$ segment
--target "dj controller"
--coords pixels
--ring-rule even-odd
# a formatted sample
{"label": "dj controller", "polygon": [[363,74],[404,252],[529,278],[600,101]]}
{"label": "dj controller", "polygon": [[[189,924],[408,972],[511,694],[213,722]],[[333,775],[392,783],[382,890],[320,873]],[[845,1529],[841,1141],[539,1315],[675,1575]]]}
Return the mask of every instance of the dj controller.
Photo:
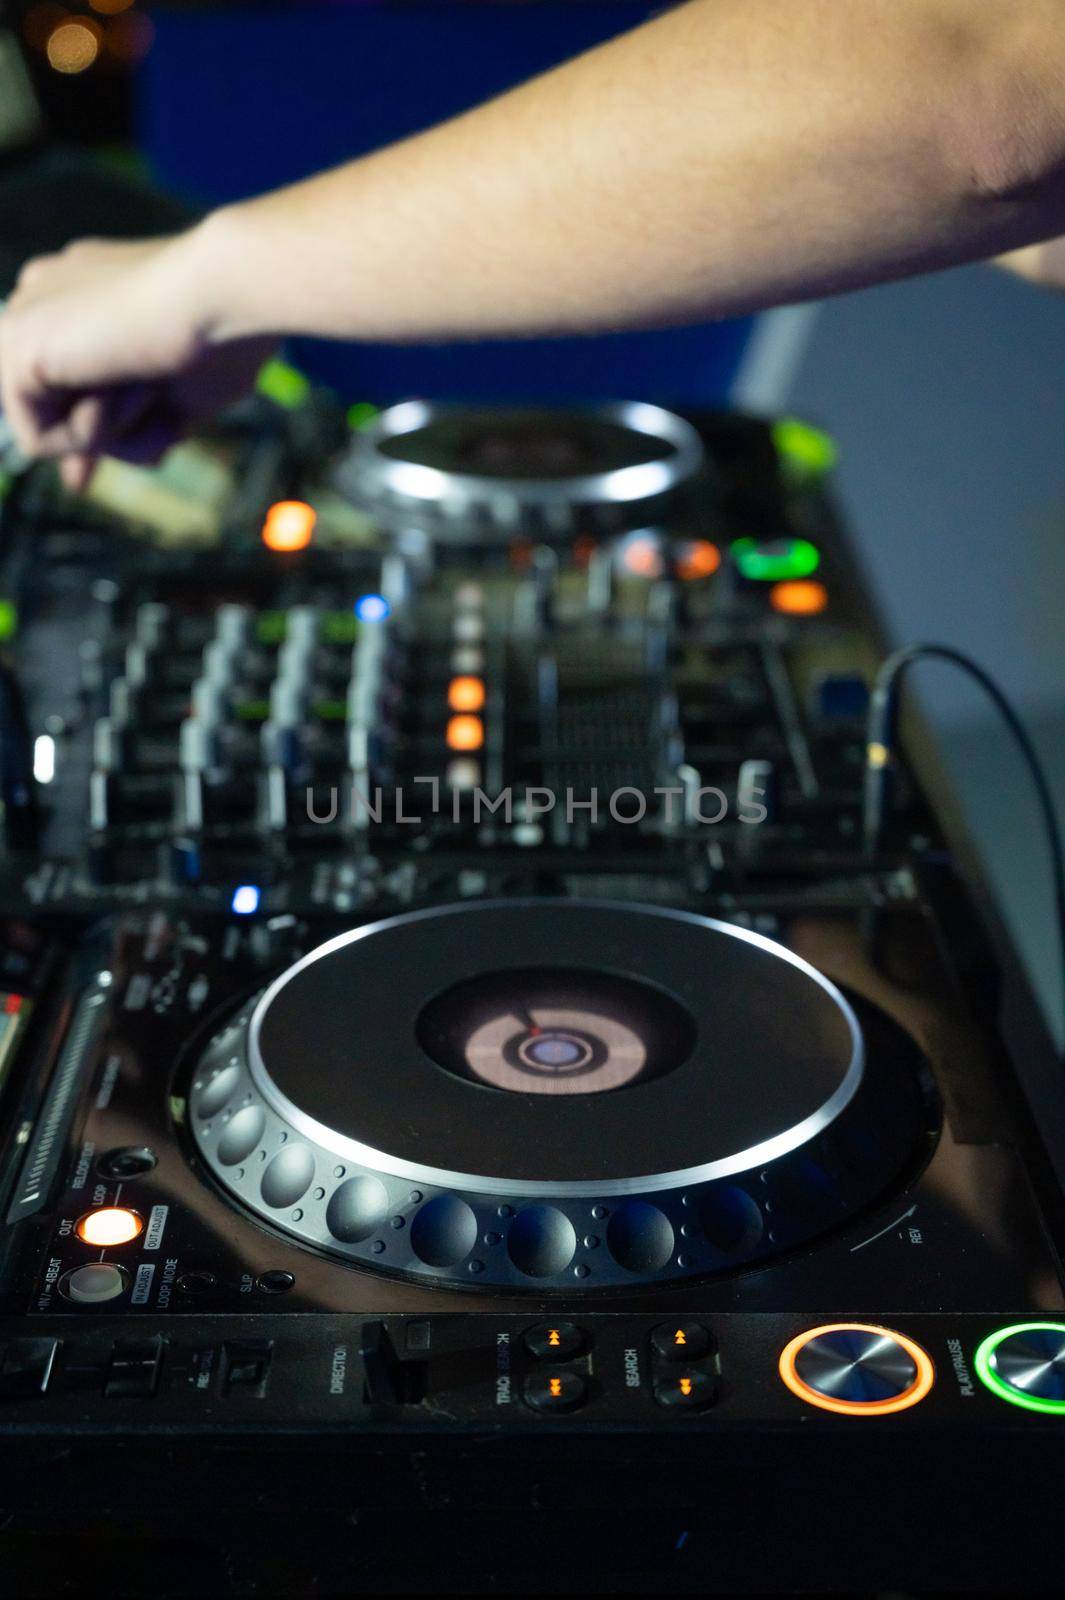
{"label": "dj controller", "polygon": [[1024,982],[972,875],[933,748],[915,720],[890,752],[891,803],[875,839],[863,824],[869,699],[885,646],[831,492],[828,440],[802,423],[621,405],[587,413],[411,404],[351,419],[277,370],[287,409],[261,397],[159,474],[104,464],[88,499],[68,499],[41,468],[10,479],[0,521],[0,792],[0,1556],[14,1593],[699,1592],[1054,1589],[1065,1414],[1065,1079]]}

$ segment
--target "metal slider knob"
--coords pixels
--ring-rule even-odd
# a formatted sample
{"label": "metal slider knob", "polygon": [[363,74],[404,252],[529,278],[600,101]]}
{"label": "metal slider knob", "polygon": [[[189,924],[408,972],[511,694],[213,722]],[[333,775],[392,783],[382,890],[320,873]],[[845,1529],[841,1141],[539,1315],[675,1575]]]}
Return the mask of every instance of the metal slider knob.
{"label": "metal slider knob", "polygon": [[118,726],[125,726],[135,721],[135,700],[132,688],[128,680],[122,676],[112,681],[108,694],[108,714],[112,723]]}
{"label": "metal slider knob", "polygon": [[150,667],[150,645],[135,640],[127,646],[124,657],[124,677],[131,690],[142,689],[148,678]]}
{"label": "metal slider knob", "polygon": [[225,640],[214,639],[205,646],[202,658],[202,676],[224,689],[231,686],[235,678],[241,648]]}
{"label": "metal slider knob", "polygon": [[228,603],[219,607],[215,617],[215,637],[218,642],[234,652],[241,651],[247,647],[249,641],[251,625],[251,611],[249,607],[240,604]]}
{"label": "metal slider knob", "polygon": [[230,698],[229,685],[207,677],[201,677],[193,683],[190,695],[191,709],[194,717],[206,723],[217,723],[225,720]]}
{"label": "metal slider knob", "polygon": [[305,679],[291,673],[274,679],[270,692],[270,722],[284,727],[299,728],[306,718],[309,699],[309,686]]}
{"label": "metal slider knob", "polygon": [[223,765],[219,724],[193,715],[182,722],[179,735],[179,766],[183,773],[206,773],[218,771]]}
{"label": "metal slider knob", "polygon": [[286,638],[286,645],[293,646],[307,654],[311,653],[317,647],[320,620],[318,608],[311,605],[300,605],[290,609],[287,615]]}
{"label": "metal slider knob", "polygon": [[94,768],[102,774],[122,772],[128,764],[128,731],[123,725],[117,725],[109,716],[97,719],[93,729],[92,747]]}
{"label": "metal slider knob", "polygon": [[151,649],[157,648],[161,645],[169,623],[170,609],[167,605],[157,602],[143,602],[137,608],[134,621],[134,636],[137,642]]}
{"label": "metal slider knob", "polygon": [[276,721],[272,719],[264,723],[261,730],[263,764],[268,767],[275,767],[289,774],[297,772],[304,763],[304,741],[300,725],[293,721]]}

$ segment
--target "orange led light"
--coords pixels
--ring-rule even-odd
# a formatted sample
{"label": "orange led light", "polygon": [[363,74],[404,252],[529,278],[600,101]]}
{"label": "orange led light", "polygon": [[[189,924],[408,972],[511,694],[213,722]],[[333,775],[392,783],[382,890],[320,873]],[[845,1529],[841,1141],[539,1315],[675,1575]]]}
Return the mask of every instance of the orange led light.
{"label": "orange led light", "polygon": [[[779,1373],[787,1388],[805,1403],[839,1414],[853,1416],[871,1416],[889,1414],[908,1409],[923,1400],[933,1386],[935,1371],[931,1359],[919,1345],[897,1331],[876,1325],[853,1322],[842,1322],[820,1326],[802,1333],[788,1343],[779,1358]],[[802,1380],[796,1369],[797,1357],[809,1342],[820,1336],[838,1332],[862,1332],[883,1335],[895,1341],[914,1362],[916,1376],[908,1388],[891,1398],[879,1401],[857,1401],[837,1399],[813,1389]]]}
{"label": "orange led light", "polygon": [[479,712],[485,704],[486,692],[483,680],[474,676],[459,676],[452,679],[448,688],[448,704],[451,710],[458,712]]}
{"label": "orange led light", "polygon": [[560,1346],[561,1342],[560,1334],[557,1329],[549,1329],[548,1342],[550,1346]]}
{"label": "orange led light", "polygon": [[801,616],[818,615],[826,610],[828,603],[828,594],[824,584],[810,580],[793,580],[780,582],[774,585],[770,592],[770,602],[774,610],[784,615]]}
{"label": "orange led light", "polygon": [[476,751],[484,746],[484,728],[481,719],[475,715],[455,715],[448,721],[446,738],[448,746],[452,751]]}
{"label": "orange led light", "polygon": [[76,1225],[76,1233],[81,1240],[90,1245],[103,1248],[126,1244],[138,1236],[143,1228],[143,1223],[138,1213],[123,1207],[104,1207],[85,1214]]}
{"label": "orange led light", "polygon": [[267,548],[276,553],[291,553],[306,549],[311,542],[318,515],[310,505],[296,501],[281,501],[270,507],[263,525],[262,538]]}
{"label": "orange led light", "polygon": [[655,540],[648,538],[636,538],[629,541],[624,550],[623,561],[627,570],[635,576],[653,579],[661,574],[662,566],[659,548]]}
{"label": "orange led light", "polygon": [[685,1333],[683,1329],[677,1329],[674,1338],[674,1344],[678,1347],[685,1346],[687,1342]]}
{"label": "orange led light", "polygon": [[549,1381],[550,1394],[554,1397],[560,1397],[562,1393],[562,1382],[560,1378],[552,1377]]}
{"label": "orange led light", "polygon": [[692,1392],[693,1384],[692,1379],[688,1377],[682,1377],[679,1381],[681,1395],[690,1396]]}
{"label": "orange led light", "polygon": [[707,540],[695,540],[686,546],[678,558],[676,565],[677,574],[683,581],[690,582],[710,577],[719,569],[722,559],[721,552],[715,544]]}

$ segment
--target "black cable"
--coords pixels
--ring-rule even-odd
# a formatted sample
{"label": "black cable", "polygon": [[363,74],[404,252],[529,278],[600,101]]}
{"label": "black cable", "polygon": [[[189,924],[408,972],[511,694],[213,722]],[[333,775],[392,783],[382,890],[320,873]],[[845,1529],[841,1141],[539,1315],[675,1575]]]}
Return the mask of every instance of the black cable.
{"label": "black cable", "polygon": [[868,718],[864,796],[864,839],[867,856],[877,857],[888,811],[889,775],[895,746],[899,682],[906,668],[922,659],[940,659],[960,668],[979,684],[1004,719],[1028,767],[1043,819],[1052,868],[1053,895],[1058,932],[1063,1021],[1065,1027],[1065,850],[1051,790],[1043,767],[1030,736],[1007,697],[983,668],[959,651],[940,644],[917,644],[894,652],[882,665],[876,677]]}

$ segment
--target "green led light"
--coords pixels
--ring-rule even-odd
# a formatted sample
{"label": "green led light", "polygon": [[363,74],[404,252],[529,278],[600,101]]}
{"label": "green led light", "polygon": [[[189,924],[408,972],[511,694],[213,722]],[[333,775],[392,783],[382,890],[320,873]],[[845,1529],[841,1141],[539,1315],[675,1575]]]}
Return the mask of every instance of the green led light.
{"label": "green led light", "polygon": [[268,719],[270,712],[270,705],[268,700],[250,700],[237,703],[235,709],[238,720],[245,722],[262,722]]}
{"label": "green led light", "polygon": [[284,641],[287,631],[287,617],[284,611],[263,611],[256,620],[256,634],[259,642],[266,645],[280,644]]}
{"label": "green led light", "polygon": [[310,392],[310,382],[302,373],[284,361],[275,358],[267,362],[260,371],[256,384],[257,392],[284,409],[295,410],[305,402]]}
{"label": "green led light", "polygon": [[777,421],[772,428],[773,441],[782,465],[797,477],[802,479],[822,477],[835,469],[839,453],[835,442],[828,434],[794,417],[786,417]]}
{"label": "green led light", "polygon": [[379,415],[379,408],[368,402],[358,402],[350,406],[346,414],[349,427],[354,431],[359,431],[371,425]]}
{"label": "green led light", "polygon": [[7,599],[0,599],[0,642],[7,642],[15,636],[18,628],[18,611],[14,602]]}
{"label": "green led light", "polygon": [[314,717],[324,722],[340,722],[345,721],[348,713],[348,706],[346,700],[323,700],[315,703],[312,709]]}
{"label": "green led light", "polygon": [[746,536],[731,544],[731,554],[742,576],[750,580],[771,583],[808,577],[817,570],[821,562],[820,552],[812,543],[803,539],[784,539],[763,543]]}
{"label": "green led light", "polygon": [[1065,1415],[1065,1400],[1052,1400],[1028,1395],[1000,1379],[993,1365],[994,1355],[999,1345],[1013,1335],[1044,1330],[1065,1333],[1065,1324],[1045,1321],[1032,1321],[1008,1326],[998,1330],[984,1339],[975,1353],[974,1364],[977,1374],[985,1386],[998,1397],[1018,1407],[1043,1414]]}
{"label": "green led light", "polygon": [[323,617],[320,626],[321,637],[325,643],[333,645],[342,645],[355,643],[360,631],[360,625],[352,610],[327,612]]}

